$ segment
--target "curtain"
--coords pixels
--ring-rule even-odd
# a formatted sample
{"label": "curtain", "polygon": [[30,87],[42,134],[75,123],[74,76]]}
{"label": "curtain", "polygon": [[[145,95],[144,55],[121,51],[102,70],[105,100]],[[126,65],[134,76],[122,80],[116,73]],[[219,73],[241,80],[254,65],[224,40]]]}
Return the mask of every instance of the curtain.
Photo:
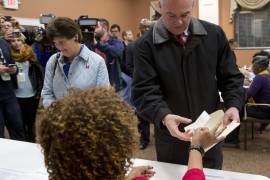
{"label": "curtain", "polygon": [[235,0],[231,0],[230,3],[230,21],[228,22],[232,23],[233,21],[233,17],[237,8],[237,4]]}
{"label": "curtain", "polygon": [[259,9],[265,6],[266,5],[270,2],[270,0],[235,0],[237,3],[238,4],[242,7],[246,9],[255,10]]}
{"label": "curtain", "polygon": [[267,5],[270,1],[270,0],[230,0],[230,23],[234,22],[233,21],[233,17],[237,8],[238,5],[245,9],[254,10],[256,10],[262,8]]}

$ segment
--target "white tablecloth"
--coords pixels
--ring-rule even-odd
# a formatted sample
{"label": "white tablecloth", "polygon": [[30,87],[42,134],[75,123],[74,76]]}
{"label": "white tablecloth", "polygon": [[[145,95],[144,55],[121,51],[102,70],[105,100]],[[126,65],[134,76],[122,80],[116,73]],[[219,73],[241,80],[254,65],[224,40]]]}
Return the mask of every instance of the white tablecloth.
{"label": "white tablecloth", "polygon": [[[5,139],[0,139],[0,180],[48,180],[48,175],[45,168],[43,157],[40,146],[37,144],[23,142]],[[156,173],[152,180],[180,180],[186,171],[187,167],[186,166],[159,162],[140,159],[134,159],[134,166],[143,165],[149,165],[153,166]],[[207,180],[216,180],[220,179],[229,180],[269,180],[269,178],[263,176],[225,171],[208,169],[204,169],[205,174]]]}

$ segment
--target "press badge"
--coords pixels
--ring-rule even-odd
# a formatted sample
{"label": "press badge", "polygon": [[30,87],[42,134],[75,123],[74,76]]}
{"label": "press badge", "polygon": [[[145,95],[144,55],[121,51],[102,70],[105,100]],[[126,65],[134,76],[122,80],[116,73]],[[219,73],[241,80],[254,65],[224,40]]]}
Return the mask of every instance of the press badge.
{"label": "press badge", "polygon": [[10,74],[8,73],[5,73],[1,74],[1,79],[4,81],[10,81],[11,79]]}
{"label": "press badge", "polygon": [[25,79],[25,74],[23,72],[19,72],[17,76],[17,80],[19,84],[20,83],[27,81]]}

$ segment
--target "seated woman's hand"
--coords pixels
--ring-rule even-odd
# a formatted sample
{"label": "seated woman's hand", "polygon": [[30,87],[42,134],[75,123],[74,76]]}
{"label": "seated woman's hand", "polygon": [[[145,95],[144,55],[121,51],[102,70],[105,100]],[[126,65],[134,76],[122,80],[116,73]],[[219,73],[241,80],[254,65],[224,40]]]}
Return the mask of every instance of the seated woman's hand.
{"label": "seated woman's hand", "polygon": [[223,127],[222,122],[217,125],[211,130],[210,129],[205,127],[196,129],[192,138],[191,143],[192,144],[196,144],[200,145],[205,149],[212,145],[212,144],[217,143],[225,139],[225,137],[219,137],[219,135],[223,132],[226,127]]}
{"label": "seated woman's hand", "polygon": [[147,178],[152,178],[150,177],[154,176],[155,172],[153,171],[153,167],[149,166],[136,166],[138,167],[133,167],[129,173],[126,177],[125,180],[132,180],[137,177],[143,176]]}

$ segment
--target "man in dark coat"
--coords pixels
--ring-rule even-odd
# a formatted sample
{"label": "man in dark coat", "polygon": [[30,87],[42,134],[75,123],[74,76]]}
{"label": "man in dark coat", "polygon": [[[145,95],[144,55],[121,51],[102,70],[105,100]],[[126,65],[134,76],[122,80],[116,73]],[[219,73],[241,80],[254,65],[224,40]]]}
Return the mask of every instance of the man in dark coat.
{"label": "man in dark coat", "polygon": [[[139,114],[142,118],[154,122],[155,126],[155,133],[157,160],[170,163],[187,164],[188,158],[188,150],[191,134],[183,132],[184,126],[194,121],[205,109],[209,114],[218,109],[220,101],[219,94],[219,90],[221,92],[225,108],[224,125],[229,124],[233,120],[239,121],[239,113],[244,103],[243,76],[238,69],[232,52],[223,30],[219,26],[203,21],[199,20],[191,16],[191,12],[194,4],[193,0],[160,0],[162,16],[150,31],[145,34],[137,43],[136,55],[134,63],[133,87],[132,94],[134,103]],[[220,144],[207,152],[204,157],[204,166],[210,168],[221,169],[223,158]]]}

